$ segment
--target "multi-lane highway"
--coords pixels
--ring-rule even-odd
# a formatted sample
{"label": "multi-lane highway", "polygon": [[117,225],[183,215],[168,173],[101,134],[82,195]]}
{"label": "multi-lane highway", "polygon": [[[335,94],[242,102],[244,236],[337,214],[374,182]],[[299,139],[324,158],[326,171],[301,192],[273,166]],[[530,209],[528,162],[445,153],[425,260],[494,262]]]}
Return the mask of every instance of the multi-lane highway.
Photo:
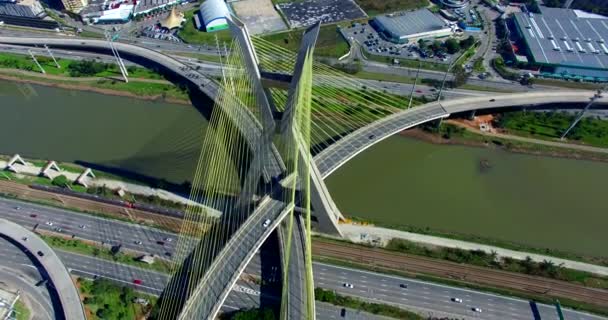
{"label": "multi-lane highway", "polygon": [[[340,292],[371,301],[394,304],[403,308],[435,313],[440,316],[446,314],[468,318],[491,319],[532,319],[532,309],[527,301],[423,282],[380,274],[317,263],[314,263],[315,286]],[[40,223],[39,228],[53,229],[43,223],[53,221],[55,226],[79,231],[77,237],[98,240],[110,236],[120,239],[124,245],[135,249],[150,248],[149,251],[168,252],[173,251],[173,242],[165,242],[165,246],[157,245],[156,240],[168,237],[175,239],[175,235],[166,232],[118,221],[109,220],[78,213],[0,198],[0,216],[31,228],[35,223]],[[167,276],[161,273],[57,250],[60,257],[72,272],[90,276],[97,275],[107,277],[120,282],[131,284],[135,278],[142,280],[141,290],[158,294],[164,287],[168,280]],[[249,282],[239,280],[224,305],[224,310],[253,306],[259,304],[259,287]],[[262,267],[260,256],[256,254],[245,270],[246,274],[259,275]],[[543,319],[558,319],[554,307],[539,304],[538,308]],[[604,318],[570,310],[566,310],[567,319],[604,319]],[[330,308],[330,314],[326,314],[327,307],[316,308],[321,320],[339,315],[340,308]],[[143,245],[130,244],[136,239],[141,239]],[[482,313],[474,313],[472,307],[482,308]],[[0,257],[9,254],[5,249],[0,249]],[[462,298],[462,303],[452,302],[452,298]],[[354,288],[346,288],[343,283],[352,283]],[[80,224],[88,225],[87,229],[79,229]],[[402,288],[400,284],[406,284],[408,288]]]}
{"label": "multi-lane highway", "polygon": [[[107,63],[116,63],[115,57],[108,55],[81,51],[52,48],[52,52],[55,57],[73,60],[86,59],[93,59]],[[173,58],[195,69],[199,73],[209,76],[214,76],[218,77],[222,75],[221,70],[221,66],[217,63],[199,60],[168,53]],[[389,93],[399,95],[409,94],[412,90],[413,84],[408,84],[395,82],[359,79],[359,82],[370,87],[380,88]],[[49,56],[48,51],[43,48],[34,48],[12,45],[6,45],[0,44],[0,51],[29,55],[28,50],[30,50],[36,55],[45,56]],[[447,99],[474,96],[484,96],[492,94],[490,91],[480,91],[461,89],[452,89],[448,90],[444,90],[442,96]],[[425,96],[433,96],[438,92],[435,88],[425,85],[417,84],[413,94],[418,97]],[[127,65],[133,65],[134,63],[125,60]]]}

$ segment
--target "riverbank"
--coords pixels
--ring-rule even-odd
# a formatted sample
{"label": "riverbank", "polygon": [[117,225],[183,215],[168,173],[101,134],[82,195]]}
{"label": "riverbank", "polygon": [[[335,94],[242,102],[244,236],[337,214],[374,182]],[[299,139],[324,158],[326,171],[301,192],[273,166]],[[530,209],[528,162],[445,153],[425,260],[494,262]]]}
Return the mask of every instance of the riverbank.
{"label": "riverbank", "polygon": [[543,143],[546,141],[536,141],[533,139],[510,137],[507,135],[497,135],[475,131],[453,120],[449,120],[441,126],[455,126],[460,127],[464,130],[454,130],[448,139],[440,131],[432,132],[424,129],[418,128],[402,131],[399,135],[439,145],[457,145],[505,150],[513,153],[561,158],[579,160],[584,160],[604,162],[608,162],[608,148],[605,152],[585,150],[579,147],[586,147],[578,145],[562,143],[564,144]]}
{"label": "riverbank", "polygon": [[[175,92],[171,88],[179,89],[171,84],[150,83],[142,81],[138,84],[138,80],[146,80],[144,79],[130,78],[131,83],[125,83],[121,80],[110,78],[101,78],[87,82],[77,78],[61,77],[54,76],[52,77],[41,74],[32,73],[27,75],[20,70],[0,69],[0,80],[39,85],[70,90],[76,90],[130,98],[149,101],[186,105],[192,105],[186,93]],[[150,87],[159,87],[160,92],[155,94],[142,92],[139,84],[145,83]]]}

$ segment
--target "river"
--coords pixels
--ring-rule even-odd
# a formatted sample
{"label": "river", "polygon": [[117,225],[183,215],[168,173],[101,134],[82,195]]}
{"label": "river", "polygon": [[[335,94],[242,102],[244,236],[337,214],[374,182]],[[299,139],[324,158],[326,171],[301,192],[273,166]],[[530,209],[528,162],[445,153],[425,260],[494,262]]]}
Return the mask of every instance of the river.
{"label": "river", "polygon": [[326,180],[329,190],[343,213],[348,216],[359,217],[390,226],[406,226],[493,238],[543,248],[552,248],[581,254],[608,257],[608,196],[608,164],[604,163],[517,154],[495,149],[450,145],[436,145],[400,136],[394,136],[380,143],[356,157],[335,172]]}
{"label": "river", "polygon": [[164,178],[170,181],[180,183],[192,177],[199,157],[201,142],[207,122],[193,106],[172,104],[105,95],[95,93],[0,81],[0,154],[10,155],[18,153],[25,157],[75,162],[82,161],[108,167],[121,169],[156,178]]}
{"label": "river", "polygon": [[[344,214],[380,222],[384,225],[409,226],[469,234],[599,256],[607,256],[608,230],[608,164],[603,163],[514,154],[496,149],[435,145],[395,135],[356,157],[334,173],[327,179],[328,187]],[[82,161],[178,182],[186,180],[193,176],[207,122],[194,107],[46,87],[5,82],[0,81],[0,154],[19,153],[27,157],[75,162]]]}

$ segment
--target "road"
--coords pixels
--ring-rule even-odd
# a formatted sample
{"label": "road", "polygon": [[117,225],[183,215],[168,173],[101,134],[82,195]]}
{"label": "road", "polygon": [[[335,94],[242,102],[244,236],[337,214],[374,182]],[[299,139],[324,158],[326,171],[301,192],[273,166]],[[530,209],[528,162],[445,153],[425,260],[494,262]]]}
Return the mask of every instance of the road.
{"label": "road", "polygon": [[[52,53],[56,58],[60,58],[74,60],[84,60],[91,59],[106,63],[113,64],[117,62],[113,56],[77,50],[69,50],[53,48]],[[199,73],[208,76],[222,76],[221,65],[217,63],[204,61],[172,54],[168,54],[173,58],[195,69]],[[365,79],[359,79],[359,82],[370,87],[375,87],[397,95],[408,95],[412,90],[413,85],[409,84],[387,81],[381,81]],[[39,56],[49,56],[48,51],[43,48],[33,48],[14,45],[10,45],[0,44],[0,51],[25,55],[29,55],[28,50]],[[451,89],[443,91],[443,97],[447,99],[472,96],[482,96],[491,95],[493,92],[461,89]],[[436,89],[430,86],[418,84],[413,95],[419,97],[424,96],[431,97],[436,95]],[[125,60],[125,65],[136,65],[135,63]],[[336,83],[329,81],[324,81],[325,84],[330,83]]]}
{"label": "road", "polygon": [[31,252],[35,263],[46,276],[50,285],[54,288],[53,292],[59,300],[61,316],[67,319],[82,320],[86,319],[83,307],[77,290],[68,271],[60,259],[47,243],[30,230],[20,225],[0,217],[0,235],[16,243],[27,251]]}
{"label": "road", "polygon": [[[330,289],[371,301],[393,303],[404,308],[435,312],[439,314],[448,313],[469,318],[474,314],[467,307],[474,306],[482,308],[484,312],[476,315],[483,319],[504,319],[504,315],[509,315],[506,319],[531,319],[530,307],[527,301],[412,280],[410,279],[355,270],[318,263],[314,263],[315,286]],[[40,217],[51,217],[55,221],[62,221],[67,224],[86,222],[92,235],[105,234],[108,229],[124,230],[123,228],[132,229],[132,232],[124,233],[124,237],[141,236],[143,227],[122,222],[103,219],[87,215],[0,198],[0,211],[4,217],[31,227],[35,222],[28,214],[36,214]],[[60,257],[70,269],[108,277],[124,283],[132,283],[133,279],[143,279],[143,290],[152,293],[161,291],[167,281],[165,276],[157,272],[121,265],[91,257],[81,256],[57,250]],[[255,304],[260,298],[254,294],[260,289],[250,283],[239,280],[236,286],[238,293],[231,292],[224,305],[224,310]],[[255,275],[260,273],[261,263],[259,255],[255,255],[245,269],[245,273]],[[604,318],[566,310],[567,319],[604,319]],[[538,305],[544,319],[557,319],[551,306]],[[176,236],[165,232],[149,230],[142,233],[152,235],[163,235]],[[457,304],[449,301],[453,297],[463,298],[463,304]],[[352,283],[356,288],[352,289],[343,287],[344,282]],[[400,283],[408,283],[408,289],[399,288]],[[0,254],[6,254],[4,246],[0,246]],[[317,313],[324,312],[325,308],[317,308]],[[333,315],[338,314],[338,309],[332,309]],[[512,313],[516,314],[517,318],[511,317]],[[154,246],[152,238],[149,243]],[[14,210],[17,205],[20,209]]]}
{"label": "road", "polygon": [[[314,156],[314,160],[324,179],[349,160],[373,145],[403,130],[437,119],[447,117],[451,114],[475,110],[533,106],[537,105],[576,104],[583,104],[588,102],[595,92],[579,90],[562,90],[560,91],[534,92],[526,92],[506,94],[495,94],[491,100],[486,97],[473,97],[428,103],[424,105],[404,110],[381,119],[356,130],[336,142]],[[597,104],[608,104],[608,99],[604,97],[597,100]]]}

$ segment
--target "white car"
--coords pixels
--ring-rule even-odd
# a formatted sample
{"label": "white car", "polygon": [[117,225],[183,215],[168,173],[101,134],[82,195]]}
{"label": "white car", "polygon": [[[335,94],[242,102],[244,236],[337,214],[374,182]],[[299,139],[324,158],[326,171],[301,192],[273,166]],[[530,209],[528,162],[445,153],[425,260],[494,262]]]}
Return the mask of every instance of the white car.
{"label": "white car", "polygon": [[78,226],[82,229],[86,229],[86,225],[80,225]]}
{"label": "white car", "polygon": [[473,307],[472,310],[475,312],[481,313],[482,311],[483,310],[477,307]]}
{"label": "white car", "polygon": [[138,241],[134,241],[135,244],[140,245],[142,244],[142,241],[136,240]]}
{"label": "white car", "polygon": [[354,285],[350,283],[344,283],[343,285],[344,287],[353,289],[354,287]]}
{"label": "white car", "polygon": [[169,242],[173,241],[172,240],[172,238],[167,238],[169,237],[163,239],[166,241]]}
{"label": "white car", "polygon": [[53,223],[49,221],[48,220],[45,224],[49,226],[53,226]]}
{"label": "white car", "polygon": [[463,301],[462,299],[458,298],[451,298],[452,301],[458,303],[462,303]]}
{"label": "white car", "polygon": [[266,228],[270,225],[271,221],[270,219],[266,219],[263,224],[263,227]]}

